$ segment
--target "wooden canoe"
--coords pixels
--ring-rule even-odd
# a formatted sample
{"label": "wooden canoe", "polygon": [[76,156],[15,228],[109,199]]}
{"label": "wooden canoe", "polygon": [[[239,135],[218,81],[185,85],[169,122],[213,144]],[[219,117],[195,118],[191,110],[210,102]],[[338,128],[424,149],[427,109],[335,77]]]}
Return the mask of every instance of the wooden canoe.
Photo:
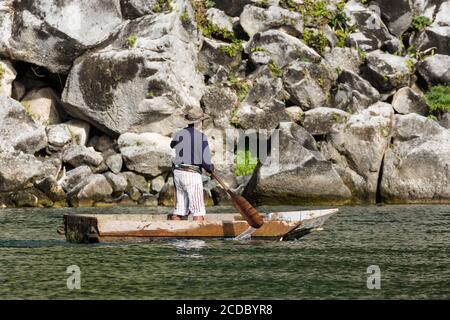
{"label": "wooden canoe", "polygon": [[[176,221],[168,221],[166,215],[156,214],[141,214],[137,215],[131,214],[65,214],[64,219],[64,232],[68,242],[83,243],[121,241],[137,241],[147,238],[223,238],[236,237],[248,229],[248,223],[238,214],[207,214],[205,221],[199,222],[190,220]],[[288,240],[297,239],[313,230],[318,228],[332,215],[338,212],[338,209],[329,209],[325,210],[298,211],[288,212],[279,212],[264,214],[264,225],[252,234],[252,239],[267,239]]]}

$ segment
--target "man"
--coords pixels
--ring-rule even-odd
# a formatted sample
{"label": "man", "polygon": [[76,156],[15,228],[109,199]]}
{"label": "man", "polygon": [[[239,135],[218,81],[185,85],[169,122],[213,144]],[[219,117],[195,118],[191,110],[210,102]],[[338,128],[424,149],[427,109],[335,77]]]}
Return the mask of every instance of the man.
{"label": "man", "polygon": [[171,220],[186,220],[189,214],[193,214],[194,221],[203,221],[206,213],[204,202],[202,174],[203,169],[210,173],[214,171],[214,166],[211,161],[211,155],[207,138],[201,131],[203,126],[203,120],[207,119],[201,108],[193,108],[186,114],[185,118],[189,126],[177,132],[170,145],[172,149],[175,148],[175,158],[172,165],[173,169],[174,183],[176,194],[176,204],[173,214],[168,217]]}

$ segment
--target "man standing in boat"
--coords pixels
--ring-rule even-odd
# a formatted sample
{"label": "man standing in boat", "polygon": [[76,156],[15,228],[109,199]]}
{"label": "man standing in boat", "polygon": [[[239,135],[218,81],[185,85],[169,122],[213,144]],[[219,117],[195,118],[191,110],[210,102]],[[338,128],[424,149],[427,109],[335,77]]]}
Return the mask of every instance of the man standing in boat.
{"label": "man standing in boat", "polygon": [[195,221],[203,221],[206,213],[204,201],[202,174],[202,169],[210,173],[214,171],[214,166],[211,159],[211,153],[206,135],[202,133],[203,121],[208,118],[203,112],[201,108],[193,108],[184,116],[189,126],[176,133],[176,134],[170,145],[172,149],[175,149],[175,158],[172,165],[173,171],[176,203],[173,214],[168,216],[170,220],[182,220],[187,218],[190,213]]}

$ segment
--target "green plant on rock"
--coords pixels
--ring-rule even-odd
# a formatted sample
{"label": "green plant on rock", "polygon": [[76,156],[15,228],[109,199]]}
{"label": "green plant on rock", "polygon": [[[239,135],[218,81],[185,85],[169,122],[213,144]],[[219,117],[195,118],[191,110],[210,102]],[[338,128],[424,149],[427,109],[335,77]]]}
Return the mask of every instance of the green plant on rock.
{"label": "green plant on rock", "polygon": [[438,85],[430,88],[428,92],[425,93],[424,98],[431,111],[438,112],[450,111],[450,85]]}
{"label": "green plant on rock", "polygon": [[215,6],[216,5],[214,1],[210,0],[205,0],[204,3],[205,3],[205,7],[207,8],[211,8]]}
{"label": "green plant on rock", "polygon": [[166,12],[170,12],[173,10],[172,1],[170,0],[158,0],[158,2],[153,6],[152,11],[156,13]]}
{"label": "green plant on rock", "polygon": [[428,115],[427,118],[434,121],[438,121],[438,118],[434,115]]}
{"label": "green plant on rock", "polygon": [[130,48],[135,48],[137,43],[137,39],[136,35],[133,34],[128,37],[126,43],[127,41],[127,46]]}
{"label": "green plant on rock", "polygon": [[415,16],[412,18],[411,27],[412,29],[416,31],[420,31],[431,25],[432,21],[428,17],[422,16]]}
{"label": "green plant on rock", "polygon": [[250,53],[259,52],[266,52],[267,50],[261,47],[256,47],[254,48],[250,48]]}
{"label": "green plant on rock", "polygon": [[232,41],[236,39],[235,33],[224,28],[222,28],[215,24],[209,21],[207,21],[205,25],[202,29],[202,33],[205,37],[210,38],[214,38],[223,40],[228,41]]}
{"label": "green plant on rock", "polygon": [[313,30],[305,29],[305,30],[302,35],[302,39],[307,45],[315,50],[320,54],[322,55],[325,51],[326,45],[327,47],[328,42],[324,34],[321,30]]}
{"label": "green plant on rock", "polygon": [[188,23],[190,20],[189,14],[187,10],[184,10],[182,14],[180,15],[180,19],[182,22],[183,23]]}
{"label": "green plant on rock", "polygon": [[[5,67],[4,69],[3,65],[0,64],[0,81],[4,79],[3,78],[6,72]],[[0,85],[1,87],[1,83]]]}
{"label": "green plant on rock", "polygon": [[268,65],[268,67],[272,76],[275,77],[281,77],[283,74],[283,69],[278,66],[274,61],[271,61]]}
{"label": "green plant on rock", "polygon": [[231,110],[230,117],[230,123],[233,127],[238,128],[240,127],[239,121],[237,115],[238,110],[238,106],[236,106]]}
{"label": "green plant on rock", "polygon": [[148,91],[147,95],[145,96],[149,99],[151,99],[155,97],[155,93],[152,91]]}
{"label": "green plant on rock", "polygon": [[233,40],[233,42],[229,45],[221,45],[219,48],[219,49],[222,53],[226,54],[231,57],[235,57],[242,52],[243,47],[242,46],[242,40]]}
{"label": "green plant on rock", "polygon": [[244,150],[238,150],[235,155],[235,168],[234,172],[236,176],[247,176],[251,174],[252,174],[256,167],[258,162],[258,158],[254,156],[253,155],[250,150],[246,149]]}
{"label": "green plant on rock", "polygon": [[407,60],[406,58],[406,65],[410,74],[414,74],[415,69],[415,65],[413,60],[408,58]]}
{"label": "green plant on rock", "polygon": [[236,93],[238,98],[241,102],[244,100],[251,88],[251,86],[246,80],[238,78],[234,74],[230,74],[228,78],[228,85],[235,90]]}

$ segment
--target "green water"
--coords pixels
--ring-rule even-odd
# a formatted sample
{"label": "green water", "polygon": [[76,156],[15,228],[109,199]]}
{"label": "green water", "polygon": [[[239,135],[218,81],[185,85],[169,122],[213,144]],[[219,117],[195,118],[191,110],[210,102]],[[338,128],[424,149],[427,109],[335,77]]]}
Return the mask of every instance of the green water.
{"label": "green water", "polygon": [[[211,240],[163,240],[133,244],[74,245],[66,243],[55,231],[62,221],[62,215],[76,209],[48,210],[37,209],[21,210],[0,210],[0,299],[232,299],[357,299],[361,298],[374,299],[439,299],[450,298],[450,206],[363,206],[357,207],[344,207],[324,225],[324,229],[294,242]],[[66,267],[77,264],[81,270],[81,290],[69,290],[66,284],[67,278]],[[371,265],[379,265],[381,272],[381,289],[367,290],[367,267]],[[82,210],[94,212],[135,212],[144,213],[146,209],[117,209]],[[295,206],[282,209],[295,210]]]}

